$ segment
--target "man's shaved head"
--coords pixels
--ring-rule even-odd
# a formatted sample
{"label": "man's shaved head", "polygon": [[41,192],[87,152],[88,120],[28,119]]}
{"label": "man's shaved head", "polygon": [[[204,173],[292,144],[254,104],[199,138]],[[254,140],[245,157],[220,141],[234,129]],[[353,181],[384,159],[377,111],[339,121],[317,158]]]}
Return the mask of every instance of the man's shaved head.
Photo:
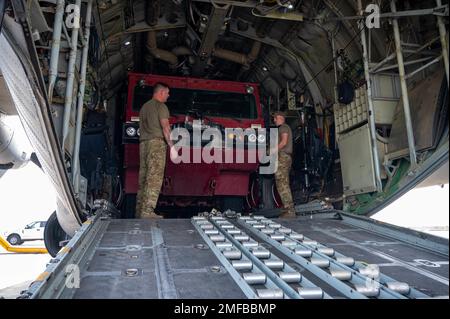
{"label": "man's shaved head", "polygon": [[154,85],[153,94],[153,98],[163,103],[165,103],[167,100],[169,96],[169,87],[167,84],[160,82],[159,82]]}

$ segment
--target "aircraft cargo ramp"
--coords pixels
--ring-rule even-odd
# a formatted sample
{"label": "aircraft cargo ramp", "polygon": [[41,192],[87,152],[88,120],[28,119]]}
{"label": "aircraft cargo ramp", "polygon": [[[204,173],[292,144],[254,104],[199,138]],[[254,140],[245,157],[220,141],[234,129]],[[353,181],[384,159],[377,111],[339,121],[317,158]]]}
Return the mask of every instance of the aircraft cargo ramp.
{"label": "aircraft cargo ramp", "polygon": [[[215,298],[219,299],[264,298],[312,299],[347,298],[411,299],[448,297],[448,242],[432,236],[378,223],[365,218],[355,218],[339,212],[329,212],[291,220],[271,219],[260,216],[227,218],[223,216],[201,216],[188,219],[138,220],[118,220],[98,215],[84,224],[82,228],[51,262],[46,270],[30,287],[22,298],[121,298]],[[384,231],[389,231],[390,237],[384,235]]]}

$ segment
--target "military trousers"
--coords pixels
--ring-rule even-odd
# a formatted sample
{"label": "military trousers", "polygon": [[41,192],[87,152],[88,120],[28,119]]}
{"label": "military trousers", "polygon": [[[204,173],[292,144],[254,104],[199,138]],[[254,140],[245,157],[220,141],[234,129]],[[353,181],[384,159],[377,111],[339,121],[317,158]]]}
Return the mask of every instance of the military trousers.
{"label": "military trousers", "polygon": [[294,212],[294,204],[291,191],[289,177],[289,173],[291,168],[292,162],[292,156],[284,152],[278,152],[278,167],[275,173],[275,180],[277,189],[282,201],[284,208],[290,212]]}
{"label": "military trousers", "polygon": [[139,185],[136,206],[136,217],[140,217],[144,215],[153,213],[156,207],[163,181],[166,162],[167,145],[163,139],[153,139],[149,140],[141,141],[139,145],[140,162],[139,171]]}

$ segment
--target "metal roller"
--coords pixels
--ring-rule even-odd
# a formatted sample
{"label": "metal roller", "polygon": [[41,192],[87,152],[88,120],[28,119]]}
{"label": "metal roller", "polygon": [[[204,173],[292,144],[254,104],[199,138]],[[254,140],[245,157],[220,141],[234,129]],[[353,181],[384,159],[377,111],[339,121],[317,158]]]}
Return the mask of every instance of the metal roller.
{"label": "metal roller", "polygon": [[209,223],[210,224],[204,224],[200,225],[200,227],[202,230],[213,229],[214,229],[214,226],[213,225]]}
{"label": "metal roller", "polygon": [[285,228],[280,228],[278,231],[284,234],[288,234],[292,233],[292,229],[288,228],[283,227]]}
{"label": "metal roller", "polygon": [[278,272],[279,277],[287,283],[298,283],[301,281],[302,277],[302,276],[300,273],[296,272]]}
{"label": "metal roller", "polygon": [[351,280],[352,276],[352,275],[351,271],[344,270],[338,269],[333,269],[330,271],[332,276],[337,279],[342,281],[346,281]]}
{"label": "metal roller", "polygon": [[262,229],[261,232],[264,234],[272,234],[274,233],[274,229],[268,228],[264,228],[266,229]]}
{"label": "metal roller", "polygon": [[409,294],[410,290],[410,288],[409,284],[402,282],[387,282],[387,287],[392,290],[404,295]]}
{"label": "metal roller", "polygon": [[300,287],[299,289],[298,287],[298,292],[302,298],[307,299],[322,299],[323,297],[323,291],[321,288],[317,287]]}
{"label": "metal roller", "polygon": [[226,229],[234,229],[235,227],[234,225],[230,224],[223,224],[225,225],[221,225],[220,224],[221,228]]}
{"label": "metal roller", "polygon": [[274,269],[279,270],[283,269],[284,265],[284,261],[282,260],[266,260],[265,259],[264,264],[271,269]]}
{"label": "metal roller", "polygon": [[214,220],[216,224],[221,225],[230,224],[227,220]]}
{"label": "metal roller", "polygon": [[215,235],[219,234],[219,231],[215,229],[208,229],[204,231],[205,234],[210,235]]}
{"label": "metal roller", "polygon": [[235,226],[227,221],[216,221],[215,223],[220,227],[224,229],[228,229],[236,227]]}
{"label": "metal roller", "polygon": [[235,239],[239,241],[249,241],[250,237],[247,235],[234,235],[234,239]]}
{"label": "metal roller", "polygon": [[259,298],[264,299],[282,299],[284,298],[284,294],[282,290],[280,289],[257,289],[256,291]]}
{"label": "metal roller", "polygon": [[250,225],[257,224],[258,224],[258,221],[254,220],[246,220],[246,223]]}
{"label": "metal roller", "polygon": [[217,242],[216,245],[217,248],[231,248],[233,246],[231,242]]}
{"label": "metal roller", "polygon": [[249,284],[251,285],[256,284],[254,285],[261,284],[265,284],[267,279],[267,277],[265,274],[261,273],[244,273],[243,275],[243,279]]}
{"label": "metal roller", "polygon": [[265,225],[261,224],[256,224],[252,226],[257,229],[262,229],[266,227]]}
{"label": "metal roller", "polygon": [[318,242],[317,241],[309,240],[303,240],[303,244],[307,245],[316,246],[318,245]]}
{"label": "metal roller", "polygon": [[215,221],[225,220],[226,219],[222,216],[212,216],[211,219]]}
{"label": "metal roller", "polygon": [[253,219],[258,220],[262,220],[266,218],[263,216],[253,216]]}
{"label": "metal roller", "polygon": [[291,240],[285,240],[281,242],[282,245],[288,247],[296,247],[298,244],[295,242]]}
{"label": "metal roller", "polygon": [[355,262],[354,258],[350,257],[347,257],[343,256],[341,257],[337,257],[336,260],[337,262],[347,266],[354,266]]}
{"label": "metal roller", "polygon": [[252,253],[255,257],[263,259],[267,259],[270,258],[271,254],[270,251],[263,249],[254,249],[253,248]]}
{"label": "metal roller", "polygon": [[240,234],[241,234],[241,231],[238,229],[228,229],[227,231],[228,233],[233,235]]}
{"label": "metal roller", "polygon": [[223,242],[225,241],[225,237],[222,235],[211,235],[210,237],[211,241],[216,242]]}
{"label": "metal roller", "polygon": [[240,250],[234,249],[229,249],[222,251],[223,255],[228,259],[233,260],[237,260],[242,258],[242,252]]}
{"label": "metal roller", "polygon": [[278,229],[282,227],[280,224],[275,223],[271,223],[270,225],[269,223],[269,227],[276,229]]}
{"label": "metal roller", "polygon": [[380,292],[379,287],[375,286],[367,285],[355,285],[355,289],[360,293],[368,297],[376,297],[378,296]]}
{"label": "metal roller", "polygon": [[247,248],[252,247],[258,247],[259,245],[259,243],[255,241],[245,241],[247,242],[243,242],[242,245]]}
{"label": "metal roller", "polygon": [[326,259],[322,258],[312,257],[311,259],[311,263],[316,266],[322,268],[326,268],[330,266],[330,261]]}
{"label": "metal roller", "polygon": [[202,216],[195,216],[191,218],[196,221],[202,220],[206,220],[206,218]]}
{"label": "metal roller", "polygon": [[291,233],[289,237],[294,240],[298,240],[302,241],[304,239],[304,235],[296,233]]}
{"label": "metal roller", "polygon": [[250,270],[253,268],[253,264],[251,261],[247,260],[233,260],[232,262],[232,266],[237,270]]}
{"label": "metal roller", "polygon": [[319,252],[327,256],[333,256],[335,254],[335,250],[333,248],[325,247],[320,247],[316,250]]}
{"label": "metal roller", "polygon": [[269,224],[273,223],[273,221],[269,219],[263,219],[265,220],[260,220],[260,222],[265,224]]}
{"label": "metal roller", "polygon": [[197,221],[196,224],[201,227],[201,225],[210,224],[212,224],[210,222],[206,220],[201,220],[203,221]]}
{"label": "metal roller", "polygon": [[303,257],[308,258],[312,256],[312,250],[303,248],[296,248],[294,252],[295,254],[300,256]]}
{"label": "metal roller", "polygon": [[242,220],[248,220],[252,219],[252,217],[246,216],[240,216],[239,218]]}
{"label": "metal roller", "polygon": [[274,240],[281,241],[285,239],[285,235],[279,234],[272,234],[271,233],[270,238]]}
{"label": "metal roller", "polygon": [[379,278],[380,274],[380,271],[377,265],[373,267],[369,266],[364,268],[359,268],[359,271],[362,275],[372,279]]}

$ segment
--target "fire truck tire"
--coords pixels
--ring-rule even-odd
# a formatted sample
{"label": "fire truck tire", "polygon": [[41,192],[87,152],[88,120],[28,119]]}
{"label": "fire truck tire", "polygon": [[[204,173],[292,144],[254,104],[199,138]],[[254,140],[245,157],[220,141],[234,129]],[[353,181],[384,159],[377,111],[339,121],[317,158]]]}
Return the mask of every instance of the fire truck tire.
{"label": "fire truck tire", "polygon": [[273,178],[265,177],[261,177],[260,181],[261,189],[262,209],[267,210],[276,208],[276,204],[274,200],[273,193],[274,180]]}
{"label": "fire truck tire", "polygon": [[244,197],[238,196],[227,196],[222,199],[222,211],[224,211],[228,209],[230,209],[239,213],[243,212]]}
{"label": "fire truck tire", "polygon": [[136,216],[136,194],[127,194],[125,196],[122,214],[122,218],[130,219],[131,218],[135,218]]}

